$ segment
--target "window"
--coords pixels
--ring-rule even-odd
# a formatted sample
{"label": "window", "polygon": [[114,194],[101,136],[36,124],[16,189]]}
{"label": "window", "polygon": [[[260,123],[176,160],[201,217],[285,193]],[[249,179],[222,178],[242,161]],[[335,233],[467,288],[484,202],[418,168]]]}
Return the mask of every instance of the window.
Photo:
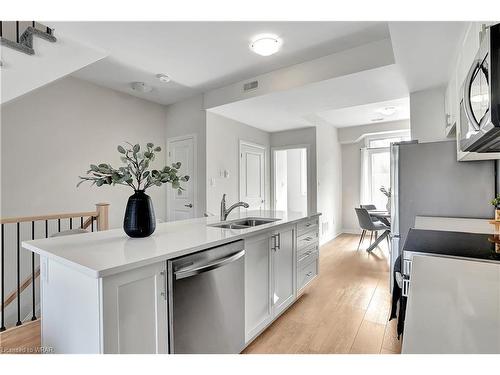
{"label": "window", "polygon": [[362,149],[361,168],[361,204],[372,204],[381,210],[385,209],[388,202],[388,197],[379,189],[384,188],[389,191],[390,187],[390,147],[391,143],[409,140],[409,134],[406,132],[395,137],[378,138],[368,138],[366,141],[367,148]]}

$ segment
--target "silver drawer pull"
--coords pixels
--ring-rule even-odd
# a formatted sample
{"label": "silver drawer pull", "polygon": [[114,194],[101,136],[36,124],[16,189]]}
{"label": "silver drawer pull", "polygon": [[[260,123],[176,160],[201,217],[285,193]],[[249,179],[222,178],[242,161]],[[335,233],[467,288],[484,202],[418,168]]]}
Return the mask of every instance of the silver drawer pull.
{"label": "silver drawer pull", "polygon": [[307,277],[311,276],[313,272],[311,271],[306,274]]}
{"label": "silver drawer pull", "polygon": [[308,223],[307,222],[306,227],[310,227],[312,224],[313,223]]}
{"label": "silver drawer pull", "polygon": [[309,242],[310,241],[314,238],[310,237],[307,237],[305,238],[304,239],[304,240]]}

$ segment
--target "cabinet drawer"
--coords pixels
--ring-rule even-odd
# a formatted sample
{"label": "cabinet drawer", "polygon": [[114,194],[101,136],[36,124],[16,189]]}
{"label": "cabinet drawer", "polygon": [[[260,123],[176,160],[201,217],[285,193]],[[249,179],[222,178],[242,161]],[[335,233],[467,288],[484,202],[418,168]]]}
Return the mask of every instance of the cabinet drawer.
{"label": "cabinet drawer", "polygon": [[297,231],[299,236],[311,231],[316,232],[318,231],[319,227],[319,218],[317,217],[312,219],[302,221],[298,223],[297,227]]}
{"label": "cabinet drawer", "polygon": [[316,244],[302,249],[297,252],[297,260],[299,263],[303,261],[304,259],[308,258],[312,255],[316,255],[317,257],[319,250],[319,246]]}
{"label": "cabinet drawer", "polygon": [[297,279],[297,283],[298,289],[299,291],[303,289],[306,285],[318,275],[318,259],[316,256],[315,259],[310,262],[299,268]]}
{"label": "cabinet drawer", "polygon": [[318,231],[314,231],[316,232],[308,232],[297,237],[297,248],[299,251],[310,246],[319,244],[318,243],[319,235]]}

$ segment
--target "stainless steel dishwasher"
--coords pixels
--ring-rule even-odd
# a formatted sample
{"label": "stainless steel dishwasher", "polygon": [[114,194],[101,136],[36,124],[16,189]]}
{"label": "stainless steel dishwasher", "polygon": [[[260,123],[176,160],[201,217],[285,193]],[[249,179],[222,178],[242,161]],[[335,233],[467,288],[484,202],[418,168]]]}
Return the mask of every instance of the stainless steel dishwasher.
{"label": "stainless steel dishwasher", "polygon": [[245,253],[243,241],[238,241],[168,261],[168,303],[169,325],[169,353],[239,353],[244,349],[245,329],[244,268],[244,257]]}

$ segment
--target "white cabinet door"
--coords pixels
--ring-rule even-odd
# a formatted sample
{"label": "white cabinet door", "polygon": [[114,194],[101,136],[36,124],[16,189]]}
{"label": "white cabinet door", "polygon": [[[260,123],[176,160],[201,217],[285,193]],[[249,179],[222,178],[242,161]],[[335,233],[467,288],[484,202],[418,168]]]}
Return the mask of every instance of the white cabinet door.
{"label": "white cabinet door", "polygon": [[296,258],[294,249],[295,227],[288,227],[276,233],[273,245],[273,283],[274,287],[273,300],[273,316],[277,316],[280,313],[293,302],[295,295],[296,266],[295,263]]}
{"label": "white cabinet door", "polygon": [[265,166],[266,152],[266,148],[263,146],[246,143],[242,141],[240,143],[240,180],[240,191],[239,200],[249,203],[250,209],[256,210],[265,208],[265,182],[266,170]]}
{"label": "white cabinet door", "polygon": [[270,245],[271,232],[245,239],[245,320],[245,338],[247,343],[250,340],[269,324],[272,319],[272,309],[271,298],[272,286],[271,263],[271,254]]}
{"label": "white cabinet door", "polygon": [[166,290],[166,261],[154,264],[110,276],[102,279],[103,329],[104,353],[168,353],[167,340],[168,336],[167,315],[167,302],[164,294]]}

